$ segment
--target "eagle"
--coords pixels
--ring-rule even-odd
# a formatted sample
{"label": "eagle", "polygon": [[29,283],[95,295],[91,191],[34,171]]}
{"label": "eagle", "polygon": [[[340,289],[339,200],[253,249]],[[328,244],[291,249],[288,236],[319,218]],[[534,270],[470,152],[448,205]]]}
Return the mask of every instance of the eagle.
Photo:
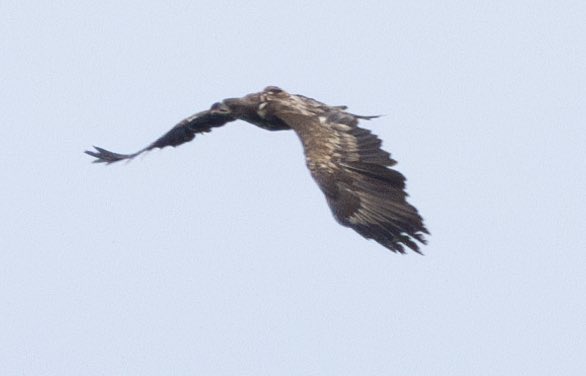
{"label": "eagle", "polygon": [[374,240],[393,252],[406,253],[406,248],[421,254],[418,243],[426,244],[425,234],[429,234],[417,209],[408,202],[405,187],[405,177],[398,171],[390,167],[396,164],[389,153],[381,149],[382,141],[369,130],[359,127],[359,120],[369,120],[380,116],[362,116],[347,112],[347,106],[332,106],[302,95],[289,93],[276,86],[269,86],[260,92],[249,94],[239,98],[229,98],[215,103],[207,110],[199,112],[182,120],[165,134],[146,147],[132,154],[119,154],[94,146],[94,150],[84,151],[96,159],[92,162],[109,164],[124,160],[129,160],[144,152],[157,148],[174,147],[193,140],[196,134],[205,133],[233,121],[242,120],[271,131],[294,130],[303,145],[307,168],[325,196],[333,215],[340,224],[353,229],[365,238]]}

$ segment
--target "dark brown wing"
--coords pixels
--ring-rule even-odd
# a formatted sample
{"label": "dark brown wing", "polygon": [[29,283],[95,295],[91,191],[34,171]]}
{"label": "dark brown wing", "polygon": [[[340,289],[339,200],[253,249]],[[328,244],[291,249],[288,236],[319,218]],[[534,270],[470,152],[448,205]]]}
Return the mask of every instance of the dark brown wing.
{"label": "dark brown wing", "polygon": [[368,130],[357,127],[359,117],[332,107],[329,112],[316,116],[286,110],[278,116],[297,132],[304,146],[307,164],[314,178],[326,196],[329,205],[335,217],[342,225],[350,227],[366,238],[373,239],[394,252],[405,253],[405,246],[420,254],[419,247],[415,240],[425,244],[424,234],[429,234],[417,209],[406,201],[405,178],[401,173],[388,167],[396,163],[387,152],[381,149],[381,140]]}
{"label": "dark brown wing", "polygon": [[191,141],[197,133],[203,133],[210,132],[212,128],[219,127],[235,119],[226,108],[225,109],[221,103],[216,103],[208,110],[197,113],[181,121],[165,134],[148,146],[132,154],[121,154],[112,152],[99,147],[94,146],[95,151],[85,151],[85,153],[96,158],[93,163],[104,163],[108,164],[124,160],[132,159],[142,153],[157,148],[163,148],[169,146],[175,147],[184,143]]}

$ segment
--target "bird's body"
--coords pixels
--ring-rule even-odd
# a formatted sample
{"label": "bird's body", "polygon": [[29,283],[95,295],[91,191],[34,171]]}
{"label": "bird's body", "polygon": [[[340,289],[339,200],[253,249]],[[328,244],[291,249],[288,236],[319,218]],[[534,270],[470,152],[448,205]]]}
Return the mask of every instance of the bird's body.
{"label": "bird's body", "polygon": [[424,234],[429,233],[415,207],[406,202],[405,179],[403,175],[390,167],[397,163],[381,147],[381,140],[368,130],[358,127],[358,120],[375,118],[377,116],[360,116],[346,112],[346,106],[329,106],[306,96],[290,94],[279,88],[270,85],[261,92],[247,95],[241,98],[230,98],[214,104],[211,108],[184,119],[164,135],[147,147],[134,154],[116,154],[101,148],[86,153],[96,158],[95,162],[111,163],[132,158],[143,152],[156,148],[179,145],[192,140],[197,133],[204,133],[234,120],[243,120],[268,130],[294,130],[303,144],[307,165],[313,177],[322,190],[335,217],[343,225],[352,228],[365,237],[373,239],[394,252],[405,253],[404,245],[419,253],[419,248],[415,240],[425,244]]}

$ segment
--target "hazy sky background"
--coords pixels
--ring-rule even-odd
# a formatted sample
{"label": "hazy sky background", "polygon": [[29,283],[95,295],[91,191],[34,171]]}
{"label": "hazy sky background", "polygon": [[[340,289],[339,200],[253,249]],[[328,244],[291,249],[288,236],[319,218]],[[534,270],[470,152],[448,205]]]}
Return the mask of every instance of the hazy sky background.
{"label": "hazy sky background", "polygon": [[[586,150],[586,3],[582,1],[323,1],[105,2],[1,0],[0,7],[1,198],[0,255],[0,375],[582,375],[586,366]],[[333,104],[347,104],[354,113],[387,115],[363,125],[378,133],[408,179],[408,191],[432,233],[423,255],[397,255],[337,224],[305,166],[300,143],[292,132],[268,132],[242,122],[232,123],[179,148],[153,152],[130,163],[107,167],[93,164],[82,152],[93,144],[129,153],[151,142],[184,117],[207,108],[217,100],[258,91],[271,84]]]}

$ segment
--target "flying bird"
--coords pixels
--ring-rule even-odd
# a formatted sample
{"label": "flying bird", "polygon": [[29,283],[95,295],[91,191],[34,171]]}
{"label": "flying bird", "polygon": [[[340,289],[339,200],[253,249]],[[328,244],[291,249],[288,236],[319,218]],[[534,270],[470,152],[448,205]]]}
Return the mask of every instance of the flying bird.
{"label": "flying bird", "polygon": [[260,92],[249,94],[241,98],[229,98],[213,104],[208,110],[199,112],[181,121],[161,137],[146,147],[132,154],[118,154],[99,147],[85,153],[96,158],[93,162],[109,164],[133,158],[142,153],[157,148],[174,147],[193,140],[196,134],[209,132],[215,128],[236,120],[243,120],[270,131],[293,130],[301,140],[304,150],[307,167],[324,194],[334,216],[339,223],[353,229],[365,238],[374,240],[393,252],[406,253],[405,247],[421,254],[418,243],[426,244],[425,234],[429,234],[417,209],[406,201],[405,176],[390,167],[396,164],[388,152],[381,149],[381,140],[369,131],[358,126],[359,120],[369,120],[379,116],[361,116],[347,112],[347,106],[331,106],[302,95],[291,94],[275,86],[269,86]]}

